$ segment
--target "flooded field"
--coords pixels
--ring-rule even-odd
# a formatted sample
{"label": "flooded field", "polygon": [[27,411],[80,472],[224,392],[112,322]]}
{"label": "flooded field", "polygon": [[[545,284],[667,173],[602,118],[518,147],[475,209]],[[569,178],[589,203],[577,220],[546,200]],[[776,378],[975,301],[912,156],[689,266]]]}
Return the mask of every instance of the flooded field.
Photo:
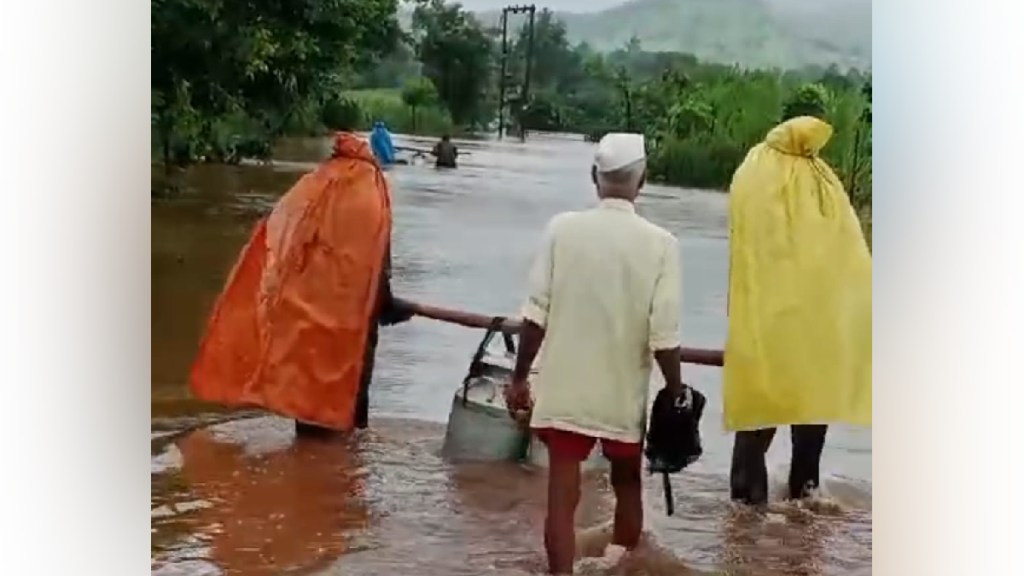
{"label": "flooded field", "polygon": [[[179,197],[153,200],[152,469],[152,562],[154,575],[261,574],[418,575],[536,574],[543,571],[542,529],[545,473],[515,465],[451,465],[438,456],[449,406],[481,333],[421,319],[382,330],[371,400],[371,428],[341,442],[296,441],[289,421],[261,415],[225,415],[189,399],[185,379],[207,313],[252,225],[295,180],[327,151],[325,141],[294,141],[280,149],[273,167],[200,166],[188,173],[188,187]],[[526,273],[544,223],[556,212],[589,206],[595,200],[588,173],[592,146],[563,137],[538,137],[528,142],[460,142],[468,153],[457,171],[438,171],[425,164],[390,169],[394,201],[394,286],[396,294],[419,301],[491,314],[514,314],[523,297]],[[824,497],[808,506],[775,503],[764,517],[729,504],[727,478],[731,438],[721,430],[720,371],[683,365],[684,378],[710,398],[703,425],[705,457],[673,479],[677,515],[666,517],[659,482],[647,483],[645,550],[616,573],[776,575],[871,574],[871,431],[831,429],[823,459]],[[684,291],[683,336],[685,345],[718,348],[724,343],[727,262],[726,197],[718,193],[649,186],[638,205],[641,213],[675,233],[681,240]],[[589,477],[578,517],[582,553],[598,552],[607,540],[612,500],[605,478]],[[769,456],[774,482],[781,490],[789,459],[788,434],[780,434]],[[581,559],[577,574],[607,574],[597,559]],[[401,138],[395,143],[427,147],[427,143]]]}

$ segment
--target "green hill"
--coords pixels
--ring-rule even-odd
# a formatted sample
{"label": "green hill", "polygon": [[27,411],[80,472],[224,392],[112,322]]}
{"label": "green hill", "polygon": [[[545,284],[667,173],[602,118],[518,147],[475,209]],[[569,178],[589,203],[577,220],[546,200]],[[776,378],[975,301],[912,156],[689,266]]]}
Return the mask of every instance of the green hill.
{"label": "green hill", "polygon": [[[814,64],[869,69],[871,65],[871,0],[633,0],[621,5],[594,13],[575,13],[559,12],[558,16],[566,22],[568,35],[572,42],[585,41],[597,50],[607,51],[625,47],[635,35],[644,51],[675,51],[691,53],[704,60],[726,63],[736,63],[748,67],[797,67]],[[497,12],[486,12],[479,15],[481,22],[492,25],[500,20]]]}

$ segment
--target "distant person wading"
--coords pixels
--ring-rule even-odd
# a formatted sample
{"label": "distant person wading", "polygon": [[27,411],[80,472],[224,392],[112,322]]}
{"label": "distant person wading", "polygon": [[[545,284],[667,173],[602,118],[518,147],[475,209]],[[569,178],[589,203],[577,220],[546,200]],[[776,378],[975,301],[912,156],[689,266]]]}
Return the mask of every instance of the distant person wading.
{"label": "distant person wading", "polygon": [[450,140],[450,136],[446,134],[442,136],[441,141],[436,144],[431,153],[435,158],[435,167],[444,168],[457,168],[458,149]]}

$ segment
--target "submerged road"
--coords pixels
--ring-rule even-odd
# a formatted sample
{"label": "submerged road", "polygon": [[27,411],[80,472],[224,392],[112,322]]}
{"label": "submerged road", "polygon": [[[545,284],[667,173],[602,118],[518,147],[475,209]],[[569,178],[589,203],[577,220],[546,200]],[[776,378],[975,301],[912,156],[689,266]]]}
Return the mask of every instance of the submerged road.
{"label": "submerged road", "polygon": [[[294,442],[289,422],[271,417],[243,419],[164,438],[209,416],[209,408],[189,400],[184,381],[209,309],[256,218],[328,149],[326,141],[287,142],[276,154],[277,166],[251,167],[198,166],[188,174],[189,189],[178,198],[153,201],[152,229],[153,565],[154,574],[260,574],[431,575],[534,574],[543,569],[542,531],[544,474],[510,464],[451,466],[438,456],[449,406],[482,332],[421,319],[382,330],[371,400],[371,429],[340,445]],[[494,314],[514,314],[523,297],[526,272],[545,222],[558,211],[585,208],[595,201],[588,170],[593,146],[561,136],[539,136],[527,142],[461,142],[471,152],[456,171],[438,171],[427,165],[401,166],[388,171],[394,194],[394,287],[397,294],[428,303]],[[729,504],[727,478],[731,438],[721,429],[720,370],[684,365],[684,378],[707,394],[710,403],[704,419],[705,457],[675,480],[676,516],[665,517],[658,481],[647,488],[647,549],[627,571],[631,574],[731,573],[758,576],[790,574],[871,574],[871,431],[837,428],[830,432],[823,461],[825,497],[805,507],[776,503],[766,518],[754,516]],[[685,346],[720,348],[724,342],[727,262],[726,196],[718,193],[649,185],[639,203],[639,212],[677,235],[681,241],[684,294],[682,329]],[[605,480],[589,478],[578,520],[583,551],[598,550],[606,539],[612,501]],[[788,434],[782,433],[768,456],[774,484],[784,484],[789,451]],[[595,561],[583,559],[578,574],[607,574]],[[430,142],[398,137],[395,144],[427,148]]]}

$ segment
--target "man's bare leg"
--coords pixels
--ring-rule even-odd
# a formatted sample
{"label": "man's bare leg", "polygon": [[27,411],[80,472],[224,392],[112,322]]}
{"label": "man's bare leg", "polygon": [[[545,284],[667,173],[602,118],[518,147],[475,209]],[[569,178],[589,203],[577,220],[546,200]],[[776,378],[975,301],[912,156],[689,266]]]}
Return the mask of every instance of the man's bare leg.
{"label": "man's bare leg", "polygon": [[641,463],[642,454],[638,454],[634,456],[609,458],[611,465],[611,480],[616,500],[612,544],[620,546],[628,550],[632,550],[638,545],[642,530],[643,522]]}
{"label": "man's bare leg", "polygon": [[575,513],[580,497],[580,460],[549,452],[548,504],[545,525],[545,545],[547,552],[550,573],[557,575],[572,575],[575,555]]}

